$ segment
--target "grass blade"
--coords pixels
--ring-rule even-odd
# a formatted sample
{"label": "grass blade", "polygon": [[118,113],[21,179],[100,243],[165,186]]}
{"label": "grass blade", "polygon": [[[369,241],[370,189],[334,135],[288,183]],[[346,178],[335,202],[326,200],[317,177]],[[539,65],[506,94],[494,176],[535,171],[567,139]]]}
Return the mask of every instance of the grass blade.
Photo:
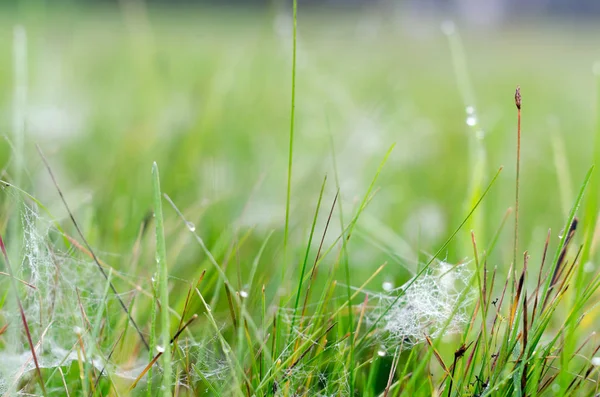
{"label": "grass blade", "polygon": [[172,378],[172,365],[171,360],[170,337],[169,301],[168,272],[166,257],[166,251],[163,218],[159,171],[156,161],[152,166],[154,209],[156,229],[156,255],[159,293],[161,305],[161,332],[162,348],[164,352],[162,356],[163,374],[163,395],[166,397],[171,396]]}
{"label": "grass blade", "polygon": [[286,202],[283,251],[284,252],[282,276],[282,280],[284,280],[286,275],[288,262],[287,254],[289,234],[289,218],[290,210],[291,192],[293,157],[293,152],[295,125],[296,77],[297,34],[297,0],[293,0],[293,39],[292,62],[291,91],[290,129],[289,136],[289,147],[288,158],[287,179]]}

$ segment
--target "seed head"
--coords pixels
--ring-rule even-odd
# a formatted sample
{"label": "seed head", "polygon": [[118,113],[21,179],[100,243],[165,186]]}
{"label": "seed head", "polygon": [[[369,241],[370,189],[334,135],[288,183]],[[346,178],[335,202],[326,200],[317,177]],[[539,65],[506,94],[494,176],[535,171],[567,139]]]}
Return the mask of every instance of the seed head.
{"label": "seed head", "polygon": [[521,110],[521,97],[520,86],[517,86],[515,93],[515,102],[517,109]]}

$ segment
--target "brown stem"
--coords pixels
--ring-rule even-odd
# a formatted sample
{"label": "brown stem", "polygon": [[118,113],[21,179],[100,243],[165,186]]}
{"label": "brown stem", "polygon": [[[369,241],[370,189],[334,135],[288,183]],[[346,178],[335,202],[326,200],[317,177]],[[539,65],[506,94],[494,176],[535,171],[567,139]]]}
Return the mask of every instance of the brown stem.
{"label": "brown stem", "polygon": [[513,262],[516,266],[516,262],[518,247],[518,224],[519,202],[519,190],[520,168],[520,155],[521,133],[521,97],[520,86],[517,86],[515,93],[515,104],[517,108],[517,146],[516,169],[516,181],[515,204],[515,219],[514,242],[514,251]]}

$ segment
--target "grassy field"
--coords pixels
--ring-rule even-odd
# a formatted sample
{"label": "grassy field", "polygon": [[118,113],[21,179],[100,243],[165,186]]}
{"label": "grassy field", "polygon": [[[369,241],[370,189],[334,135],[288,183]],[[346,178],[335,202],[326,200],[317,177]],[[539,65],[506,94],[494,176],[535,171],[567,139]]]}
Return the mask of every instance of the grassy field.
{"label": "grassy field", "polygon": [[[0,278],[0,393],[34,395],[272,395],[373,396],[596,395],[600,379],[596,303],[599,281],[596,225],[600,187],[597,171],[588,172],[600,157],[599,131],[600,51],[597,26],[571,22],[516,20],[500,29],[476,30],[435,17],[425,18],[385,9],[360,13],[300,8],[294,35],[292,12],[205,9],[147,10],[132,2],[118,10],[71,8],[65,10],[28,8],[0,13],[0,122],[4,138],[0,143],[0,246],[6,247]],[[518,242],[514,248],[517,117],[515,86],[521,85],[522,107]]]}

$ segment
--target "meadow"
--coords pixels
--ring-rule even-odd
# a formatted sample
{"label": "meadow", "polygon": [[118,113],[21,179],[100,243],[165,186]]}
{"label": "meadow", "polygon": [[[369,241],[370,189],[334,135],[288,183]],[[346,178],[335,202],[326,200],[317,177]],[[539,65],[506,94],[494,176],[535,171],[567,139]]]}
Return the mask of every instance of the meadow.
{"label": "meadow", "polygon": [[[0,238],[0,392],[10,395],[171,395],[474,396],[597,395],[600,363],[596,298],[599,285],[597,224],[600,182],[595,165],[600,156],[600,47],[593,22],[517,18],[498,28],[470,27],[442,16],[412,15],[398,9],[346,10],[298,9],[296,30],[292,10],[186,9],[147,8],[137,2],[123,2],[121,8],[26,8],[0,13],[0,129]],[[520,155],[518,168],[516,86],[522,94]],[[517,229],[515,223],[517,171],[519,188]]]}

